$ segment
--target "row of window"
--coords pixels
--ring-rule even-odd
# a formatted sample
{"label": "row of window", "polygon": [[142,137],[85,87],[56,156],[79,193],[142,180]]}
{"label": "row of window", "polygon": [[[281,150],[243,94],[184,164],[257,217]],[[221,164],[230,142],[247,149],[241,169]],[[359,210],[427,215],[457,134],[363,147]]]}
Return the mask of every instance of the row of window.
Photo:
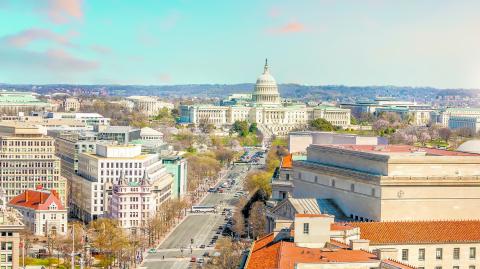
{"label": "row of window", "polygon": [[[355,184],[353,183],[351,183],[350,186],[350,190],[351,192],[355,192],[356,190]],[[374,197],[375,197],[376,193],[376,192],[375,188],[371,188],[371,190],[370,195]],[[331,187],[335,188],[336,186],[336,182],[335,180],[331,180],[330,185]],[[317,175],[315,175],[314,178],[314,183],[318,183],[318,179],[319,179]],[[298,174],[298,179],[302,180],[302,174],[300,171]],[[286,178],[286,180],[289,180],[289,176],[287,173]]]}
{"label": "row of window", "polygon": [[[442,260],[443,258],[443,249],[441,248],[436,248],[435,254],[435,258],[438,260]],[[425,249],[421,247],[418,251],[418,260],[420,261],[424,261],[425,259]],[[403,261],[408,261],[409,257],[409,249],[402,249],[402,251],[401,256]],[[460,248],[454,248],[453,251],[453,259],[455,260],[459,260],[460,258]],[[471,259],[475,259],[476,257],[476,248],[474,247],[470,247],[469,250],[469,258]]]}
{"label": "row of window", "polygon": [[141,168],[141,164],[139,163],[121,163],[117,162],[113,163],[105,162],[101,162],[101,168],[104,168],[104,166],[107,168]]}
{"label": "row of window", "polygon": [[[467,269],[475,269],[475,265],[471,265],[467,267],[469,268]],[[435,266],[435,269],[442,269],[442,267],[440,266]],[[460,266],[454,266],[453,269],[460,269]],[[418,267],[418,269],[425,269],[425,267]]]}

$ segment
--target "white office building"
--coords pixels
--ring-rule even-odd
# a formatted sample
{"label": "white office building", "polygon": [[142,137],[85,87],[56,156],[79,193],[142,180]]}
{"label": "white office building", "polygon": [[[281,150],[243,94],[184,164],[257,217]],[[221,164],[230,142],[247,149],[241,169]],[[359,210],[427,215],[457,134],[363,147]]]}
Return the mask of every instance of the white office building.
{"label": "white office building", "polygon": [[162,163],[157,154],[142,154],[140,145],[113,145],[97,144],[95,153],[83,153],[79,154],[78,174],[73,176],[72,185],[72,213],[81,219],[88,222],[106,214],[108,210],[114,184],[119,184],[121,176],[125,182],[134,183],[139,182],[145,175],[149,178],[152,185],[151,189],[154,192],[157,205],[158,206],[171,197],[173,178]]}

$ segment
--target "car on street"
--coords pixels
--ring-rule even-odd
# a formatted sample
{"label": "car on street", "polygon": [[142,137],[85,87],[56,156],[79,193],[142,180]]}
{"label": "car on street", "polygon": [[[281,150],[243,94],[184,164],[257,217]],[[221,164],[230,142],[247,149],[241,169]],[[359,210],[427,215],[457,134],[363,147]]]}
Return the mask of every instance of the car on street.
{"label": "car on street", "polygon": [[148,250],[148,253],[155,253],[158,251],[154,248],[152,248]]}
{"label": "car on street", "polygon": [[201,246],[200,244],[200,248],[203,249],[206,247],[203,243]]}
{"label": "car on street", "polygon": [[204,263],[204,258],[199,258],[197,261],[197,263]]}
{"label": "car on street", "polygon": [[190,260],[190,262],[196,262],[196,257],[194,257],[192,256]]}
{"label": "car on street", "polygon": [[205,252],[203,255],[203,257],[209,257],[210,256],[209,252]]}

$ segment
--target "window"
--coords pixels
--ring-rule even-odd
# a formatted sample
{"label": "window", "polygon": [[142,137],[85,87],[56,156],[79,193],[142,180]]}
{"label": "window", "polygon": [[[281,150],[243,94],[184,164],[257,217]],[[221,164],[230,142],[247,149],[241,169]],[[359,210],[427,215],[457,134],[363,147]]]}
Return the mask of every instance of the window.
{"label": "window", "polygon": [[442,269],[442,267],[440,266],[436,266],[435,269]]}
{"label": "window", "polygon": [[453,266],[453,269],[459,269],[459,266]]}
{"label": "window", "polygon": [[350,187],[351,191],[354,192],[355,190],[355,184],[352,183]]}
{"label": "window", "polygon": [[290,174],[286,174],[286,180],[290,180]]}
{"label": "window", "polygon": [[442,248],[437,248],[436,251],[436,258],[437,260],[441,260],[443,256],[443,252]]}
{"label": "window", "polygon": [[297,178],[302,179],[302,175],[299,171],[298,176],[299,177]]}
{"label": "window", "polygon": [[375,188],[372,188],[371,191],[371,196],[375,196]]}
{"label": "window", "polygon": [[303,226],[303,233],[305,234],[309,234],[309,223],[304,223]]}
{"label": "window", "polygon": [[315,176],[314,181],[315,179],[315,183],[318,183],[318,176]]}
{"label": "window", "polygon": [[335,180],[332,180],[331,185],[333,187],[335,187]]}
{"label": "window", "polygon": [[402,249],[402,260],[404,261],[408,261],[408,249]]}
{"label": "window", "polygon": [[476,257],[476,249],[475,247],[471,247],[469,251],[469,258],[471,259],[475,259]]}
{"label": "window", "polygon": [[453,259],[458,260],[460,256],[460,248],[454,248],[453,251]]}
{"label": "window", "polygon": [[475,269],[475,267],[476,266],[473,265],[469,266],[469,269]]}

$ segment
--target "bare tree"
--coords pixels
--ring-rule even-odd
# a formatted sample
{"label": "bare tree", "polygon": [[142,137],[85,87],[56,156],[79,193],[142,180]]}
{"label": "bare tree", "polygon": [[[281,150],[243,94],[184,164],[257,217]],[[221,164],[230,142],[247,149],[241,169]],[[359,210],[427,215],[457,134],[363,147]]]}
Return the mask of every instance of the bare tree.
{"label": "bare tree", "polygon": [[264,235],[266,232],[266,209],[264,203],[260,201],[256,201],[253,205],[250,211],[250,215],[248,219],[248,220],[250,224],[251,225],[253,238],[257,238]]}
{"label": "bare tree", "polygon": [[207,263],[205,268],[210,269],[235,269],[239,266],[241,259],[243,251],[246,248],[239,242],[235,242],[228,238],[222,238],[217,241],[216,248],[221,255],[214,257]]}

